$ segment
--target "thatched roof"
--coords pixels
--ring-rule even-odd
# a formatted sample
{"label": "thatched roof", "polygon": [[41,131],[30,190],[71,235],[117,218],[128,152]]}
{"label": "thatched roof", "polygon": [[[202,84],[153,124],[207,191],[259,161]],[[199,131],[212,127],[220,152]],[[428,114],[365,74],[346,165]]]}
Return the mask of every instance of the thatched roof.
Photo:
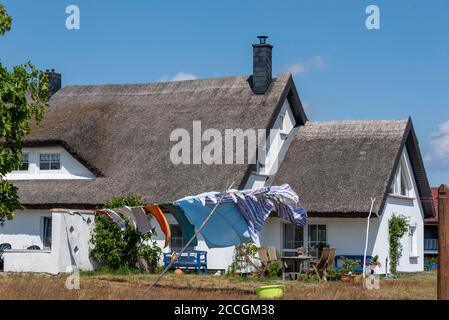
{"label": "thatched roof", "polygon": [[[304,126],[300,127],[294,140],[291,144],[284,160],[273,183],[289,183],[300,196],[301,200],[311,216],[366,216],[370,208],[370,198],[375,197],[374,213],[381,213],[385,202],[387,193],[404,147],[407,148],[417,183],[420,196],[426,199],[430,197],[430,188],[427,180],[411,120],[399,121],[345,121],[309,122]],[[427,200],[422,203],[426,215],[434,215],[433,207]]]}
{"label": "thatched roof", "polygon": [[52,96],[44,121],[33,129],[25,141],[25,146],[63,146],[98,177],[94,180],[77,180],[13,181],[19,188],[20,199],[28,208],[69,207],[87,207],[98,206],[112,196],[132,193],[142,195],[146,202],[167,202],[192,194],[213,190],[222,191],[234,180],[236,188],[241,186],[251,169],[246,165],[174,165],[170,160],[170,151],[175,142],[170,142],[170,133],[178,127],[192,131],[192,120],[202,121],[202,129],[213,128],[221,131],[227,128],[256,129],[270,127],[285,98],[290,100],[298,125],[307,121],[290,74],[280,74],[272,83],[268,91],[261,95],[254,95],[248,82],[248,77],[234,77],[149,84],[119,85],[67,86]]}

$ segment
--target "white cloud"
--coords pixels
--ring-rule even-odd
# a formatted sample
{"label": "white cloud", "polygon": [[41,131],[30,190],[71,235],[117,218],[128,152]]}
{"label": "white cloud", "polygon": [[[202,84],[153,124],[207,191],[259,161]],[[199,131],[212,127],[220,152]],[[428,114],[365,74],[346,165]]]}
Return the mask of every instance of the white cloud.
{"label": "white cloud", "polygon": [[165,76],[160,79],[161,82],[175,81],[194,80],[198,78],[197,76],[191,73],[188,73],[180,72],[171,77]]}
{"label": "white cloud", "polygon": [[325,66],[325,61],[323,57],[321,56],[315,56],[306,60],[289,64],[285,66],[285,69],[290,72],[294,75],[302,75],[311,72],[315,70],[322,70]]}
{"label": "white cloud", "polygon": [[449,120],[439,125],[437,133],[432,136],[430,143],[431,149],[433,156],[429,154],[429,159],[433,160],[444,161],[449,161]]}

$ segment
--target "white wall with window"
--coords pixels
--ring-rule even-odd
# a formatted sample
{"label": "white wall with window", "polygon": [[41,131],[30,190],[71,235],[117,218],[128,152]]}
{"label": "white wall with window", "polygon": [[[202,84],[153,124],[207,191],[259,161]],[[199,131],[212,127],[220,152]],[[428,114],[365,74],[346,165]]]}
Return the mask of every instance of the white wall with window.
{"label": "white wall with window", "polygon": [[12,249],[27,249],[32,246],[37,246],[41,249],[47,248],[47,249],[51,247],[51,235],[52,223],[51,225],[52,213],[48,210],[27,210],[25,211],[20,211],[16,212],[13,220],[8,221],[8,220],[0,222],[0,244],[5,243],[11,244]]}
{"label": "white wall with window", "polygon": [[56,147],[50,148],[24,148],[23,151],[22,164],[14,171],[6,175],[6,179],[11,180],[31,180],[54,179],[95,179],[95,175],[93,174],[68,152],[64,148]]}

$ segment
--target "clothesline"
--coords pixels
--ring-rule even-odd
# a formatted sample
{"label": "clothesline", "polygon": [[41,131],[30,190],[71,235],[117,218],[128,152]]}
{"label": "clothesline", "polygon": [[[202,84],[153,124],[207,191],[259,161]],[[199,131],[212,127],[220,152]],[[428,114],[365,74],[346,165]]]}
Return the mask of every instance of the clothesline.
{"label": "clothesline", "polygon": [[[121,228],[126,227],[123,217],[127,219],[140,231],[151,230],[148,215],[154,216],[165,236],[164,248],[169,244],[171,233],[169,223],[163,211],[172,214],[180,227],[183,235],[183,242],[186,243],[195,233],[195,229],[198,230],[208,216],[219,199],[222,199],[215,214],[200,232],[209,248],[215,248],[226,247],[257,240],[270,213],[276,211],[279,217],[301,226],[305,225],[307,220],[307,213],[305,208],[301,206],[298,195],[287,184],[279,186],[274,186],[248,190],[229,190],[225,193],[213,192],[204,193],[194,196],[188,196],[167,204],[141,206],[99,210],[97,212],[105,214]],[[197,246],[197,238],[192,245]]]}

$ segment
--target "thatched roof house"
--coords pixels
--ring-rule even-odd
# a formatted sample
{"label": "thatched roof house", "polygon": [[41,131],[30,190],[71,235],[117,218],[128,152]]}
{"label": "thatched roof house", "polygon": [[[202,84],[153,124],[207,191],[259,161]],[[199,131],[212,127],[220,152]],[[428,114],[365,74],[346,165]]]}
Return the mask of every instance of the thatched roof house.
{"label": "thatched roof house", "polygon": [[[288,182],[299,193],[304,204],[308,209],[309,216],[325,216],[329,217],[350,216],[366,216],[370,209],[370,197],[377,198],[373,210],[375,214],[381,213],[385,205],[399,161],[404,149],[407,149],[421,199],[431,199],[430,190],[423,163],[411,119],[392,121],[379,120],[367,121],[344,121],[310,122],[299,128],[297,135],[291,145],[275,179],[275,183]],[[434,209],[430,201],[421,201],[426,216],[433,216]]]}
{"label": "thatched roof house", "polygon": [[[22,167],[6,176],[18,187],[21,200],[27,209],[0,228],[0,243],[10,243],[13,249],[36,245],[50,247],[52,243],[41,239],[51,239],[52,213],[47,209],[56,208],[92,209],[102,206],[106,199],[125,194],[140,194],[146,203],[170,202],[185,196],[214,190],[223,192],[232,181],[237,188],[254,188],[271,184],[289,183],[298,194],[309,215],[306,227],[296,226],[274,215],[268,219],[259,239],[261,246],[274,246],[277,250],[290,255],[300,246],[306,246],[311,254],[317,256],[319,246],[324,242],[336,248],[338,255],[363,255],[365,242],[368,238],[367,255],[377,255],[382,263],[389,257],[388,227],[391,217],[396,214],[406,217],[409,224],[409,233],[402,240],[403,251],[398,271],[423,271],[423,250],[424,218],[434,215],[431,193],[411,119],[395,121],[345,121],[311,122],[307,119],[291,74],[285,73],[272,78],[272,46],[261,36],[260,44],[253,45],[253,74],[248,76],[143,84],[61,86],[61,75],[49,71],[51,94],[50,105],[42,123],[34,126],[24,142],[25,155]],[[263,139],[266,145],[257,145],[259,151],[267,151],[266,160],[258,154],[255,162],[244,161],[227,163],[195,161],[212,139],[202,138],[209,128],[221,134],[227,130],[274,132],[273,139]],[[188,163],[179,164],[171,158],[173,147],[179,142],[171,136],[177,128],[188,134]],[[226,270],[232,261],[233,247],[208,251],[208,268]],[[218,150],[235,148],[243,146],[246,152],[249,144],[241,141],[237,143],[225,141]],[[367,222],[365,218],[370,210],[371,198],[376,198],[370,222],[370,235],[366,237]],[[170,249],[177,248],[182,238],[178,231],[178,242],[170,242]],[[199,250],[208,250],[205,242],[198,238]],[[196,134],[194,124],[199,120],[202,130]],[[35,270],[35,260],[26,262]],[[12,265],[12,271],[25,269]],[[176,220],[169,223],[176,231]],[[195,145],[195,136],[203,140]]]}

